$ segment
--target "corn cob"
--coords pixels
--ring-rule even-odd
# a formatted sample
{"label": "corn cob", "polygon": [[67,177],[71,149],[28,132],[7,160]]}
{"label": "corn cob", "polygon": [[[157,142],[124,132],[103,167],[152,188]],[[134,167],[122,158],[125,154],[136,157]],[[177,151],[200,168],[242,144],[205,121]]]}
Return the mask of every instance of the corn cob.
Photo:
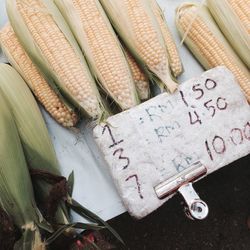
{"label": "corn cob", "polygon": [[126,48],[125,50],[125,54],[129,65],[131,70],[132,74],[137,90],[139,97],[142,100],[146,100],[149,98],[150,94],[150,90],[149,81],[147,77],[143,71],[141,69],[138,64],[133,57]]}
{"label": "corn cob", "polygon": [[76,0],[71,1],[67,0],[54,1],[61,12],[61,13],[67,21],[83,51],[94,75],[97,77],[98,81],[102,87],[115,101],[121,108],[123,111],[137,105],[139,101],[136,91],[132,75],[118,39],[98,0],[84,0],[86,1]]}
{"label": "corn cob", "polygon": [[78,120],[77,114],[67,105],[69,104],[64,104],[65,100],[63,100],[59,93],[56,94],[55,92],[46,81],[42,75],[38,70],[22,47],[17,38],[11,26],[8,23],[0,32],[0,43],[3,50],[8,59],[12,65],[21,75],[25,80],[28,85],[36,97],[49,113],[57,122],[65,127],[71,127],[75,126]]}
{"label": "corn cob", "polygon": [[212,0],[208,0],[207,3],[210,10],[218,25],[237,53],[247,66],[250,68],[250,13],[250,4],[249,0],[222,0],[218,1]]}
{"label": "corn cob", "polygon": [[50,231],[50,227],[43,219],[35,203],[32,185],[19,137],[16,125],[6,101],[0,90],[0,134],[1,138],[0,149],[0,192],[1,194],[0,205],[4,210],[13,220],[22,233],[22,238],[15,244],[15,249],[23,249],[27,250],[40,249],[45,249],[44,243],[42,243],[39,228],[40,225]]}
{"label": "corn cob", "polygon": [[168,54],[169,59],[169,63],[172,73],[174,77],[177,77],[182,74],[183,70],[183,68],[180,56],[176,45],[174,41],[174,39],[167,25],[166,20],[164,16],[164,14],[160,7],[156,1],[157,0],[148,0],[151,4],[152,8],[152,10],[161,29],[162,34],[164,39]]}
{"label": "corn cob", "polygon": [[[31,92],[21,77],[11,66],[4,64],[0,64],[0,89],[3,93],[8,103],[16,123],[21,141],[28,165],[31,169],[44,170],[56,175],[60,175],[59,164],[44,121],[38,106]],[[45,182],[35,181],[34,183],[38,195],[41,199],[45,198],[48,194],[51,186]],[[61,223],[66,223],[69,221],[59,207],[58,221]]]}
{"label": "corn cob", "polygon": [[171,93],[175,91],[177,87],[177,85],[171,77],[167,52],[163,37],[159,26],[150,7],[148,0],[118,0],[114,1],[110,0],[100,0],[101,3],[110,19],[118,34],[121,38],[126,46],[144,71],[148,73],[150,79],[157,79],[156,84],[160,80]]}
{"label": "corn cob", "polygon": [[57,87],[63,94],[67,98],[84,113],[93,118],[101,117],[103,113],[104,108],[101,103],[100,96],[95,82],[90,73],[83,55],[69,28],[58,10],[51,0],[7,0],[7,11],[10,22],[19,40],[29,56],[43,73],[47,81],[55,88]]}
{"label": "corn cob", "polygon": [[176,24],[181,36],[185,38],[185,42],[194,55],[203,66],[205,69],[209,69],[218,66],[222,65],[227,67],[235,76],[239,84],[244,92],[247,99],[250,103],[250,75],[248,70],[238,57],[225,39],[213,20],[206,6],[199,7],[198,5],[189,3],[183,3],[177,10],[176,20]]}

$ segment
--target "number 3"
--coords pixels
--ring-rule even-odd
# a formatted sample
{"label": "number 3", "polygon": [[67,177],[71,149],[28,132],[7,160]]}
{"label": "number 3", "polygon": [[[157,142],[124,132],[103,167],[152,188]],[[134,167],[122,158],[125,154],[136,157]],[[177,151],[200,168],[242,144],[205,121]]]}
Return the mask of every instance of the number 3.
{"label": "number 3", "polygon": [[123,170],[124,170],[128,167],[130,163],[130,159],[127,157],[122,156],[122,155],[124,151],[124,149],[122,148],[118,148],[120,149],[115,150],[113,154],[114,157],[118,152],[119,154],[119,158],[117,159],[122,160],[126,160],[127,162],[127,164],[123,166]]}

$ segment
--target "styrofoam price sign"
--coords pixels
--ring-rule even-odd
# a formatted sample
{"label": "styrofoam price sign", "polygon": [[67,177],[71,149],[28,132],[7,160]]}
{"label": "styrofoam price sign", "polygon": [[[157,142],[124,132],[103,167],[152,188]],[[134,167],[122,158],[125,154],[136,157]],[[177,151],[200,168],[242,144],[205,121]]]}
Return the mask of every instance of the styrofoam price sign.
{"label": "styrofoam price sign", "polygon": [[172,95],[164,93],[136,107],[109,118],[107,122],[94,128],[94,137],[98,146],[107,162],[114,181],[125,206],[133,217],[142,218],[163,204],[168,198],[161,200],[156,196],[154,187],[160,183],[189,168],[192,163],[199,161],[207,168],[208,174],[250,153],[250,108],[232,73],[224,67],[217,67],[196,78],[190,80],[180,85],[179,91]]}

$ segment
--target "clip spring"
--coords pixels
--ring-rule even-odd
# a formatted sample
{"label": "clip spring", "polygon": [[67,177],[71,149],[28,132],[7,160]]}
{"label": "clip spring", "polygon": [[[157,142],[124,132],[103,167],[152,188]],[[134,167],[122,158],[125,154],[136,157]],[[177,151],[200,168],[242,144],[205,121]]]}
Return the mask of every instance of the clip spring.
{"label": "clip spring", "polygon": [[205,175],[206,175],[207,171],[206,167],[201,164],[201,162],[196,162],[188,168],[177,175],[172,177],[169,179],[161,183],[155,187],[155,191],[158,198],[161,199],[173,194],[178,191],[183,197],[187,205],[188,209],[188,213],[187,214],[189,218],[201,220],[206,218],[208,214],[209,210],[207,204],[202,200],[200,198],[192,186],[192,182],[200,178]]}

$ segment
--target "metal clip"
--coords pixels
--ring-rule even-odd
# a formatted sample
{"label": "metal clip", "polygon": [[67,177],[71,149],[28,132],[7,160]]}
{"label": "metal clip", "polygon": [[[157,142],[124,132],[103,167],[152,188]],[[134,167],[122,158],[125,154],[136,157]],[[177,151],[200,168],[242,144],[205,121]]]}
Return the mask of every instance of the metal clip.
{"label": "metal clip", "polygon": [[203,201],[200,198],[193,188],[192,183],[193,182],[198,179],[205,175],[207,171],[206,167],[201,164],[201,162],[196,162],[186,169],[177,175],[172,177],[165,181],[155,187],[155,191],[159,199],[161,199],[171,195],[178,191],[183,197],[188,207],[188,212],[189,210],[188,216],[192,218],[192,219],[196,219],[201,220],[206,218],[208,214],[209,210],[207,204]]}
{"label": "metal clip", "polygon": [[209,210],[207,205],[204,201],[203,202],[195,191],[191,183],[189,183],[182,186],[178,189],[178,191],[183,197],[188,207],[187,214],[188,217],[192,219],[196,219],[201,220],[206,218],[208,214]]}

